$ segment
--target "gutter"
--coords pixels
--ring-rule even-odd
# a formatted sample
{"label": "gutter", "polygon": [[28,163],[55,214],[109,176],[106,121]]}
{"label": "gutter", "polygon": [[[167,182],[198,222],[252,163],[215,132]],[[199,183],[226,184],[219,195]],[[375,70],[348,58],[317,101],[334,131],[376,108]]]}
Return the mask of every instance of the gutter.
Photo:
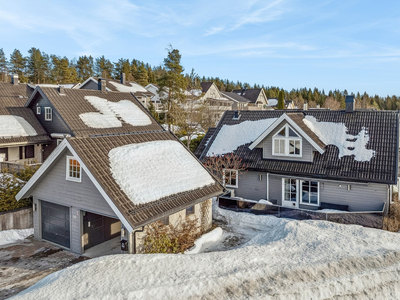
{"label": "gutter", "polygon": [[134,230],[133,233],[133,254],[136,254],[136,233],[140,232],[144,232],[144,226],[141,226],[143,227],[139,230]]}
{"label": "gutter", "polygon": [[71,135],[66,133],[52,133],[49,135],[53,138],[61,139],[71,137]]}

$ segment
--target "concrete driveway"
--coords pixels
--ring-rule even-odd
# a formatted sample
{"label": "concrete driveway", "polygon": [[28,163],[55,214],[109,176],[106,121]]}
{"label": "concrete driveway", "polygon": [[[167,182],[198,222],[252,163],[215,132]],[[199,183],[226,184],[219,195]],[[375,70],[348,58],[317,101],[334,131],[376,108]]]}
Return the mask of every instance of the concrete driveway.
{"label": "concrete driveway", "polygon": [[47,242],[34,240],[32,236],[22,241],[16,243],[0,246],[0,299],[6,299],[29,287],[48,275],[54,272],[89,258],[76,255],[61,249]]}

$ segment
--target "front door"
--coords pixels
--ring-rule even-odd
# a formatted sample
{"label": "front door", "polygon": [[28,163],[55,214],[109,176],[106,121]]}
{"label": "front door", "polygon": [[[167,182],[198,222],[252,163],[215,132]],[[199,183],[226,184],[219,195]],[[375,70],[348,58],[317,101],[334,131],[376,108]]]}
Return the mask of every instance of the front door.
{"label": "front door", "polygon": [[299,200],[299,181],[295,179],[285,178],[283,179],[282,180],[282,206],[296,208],[298,208]]}

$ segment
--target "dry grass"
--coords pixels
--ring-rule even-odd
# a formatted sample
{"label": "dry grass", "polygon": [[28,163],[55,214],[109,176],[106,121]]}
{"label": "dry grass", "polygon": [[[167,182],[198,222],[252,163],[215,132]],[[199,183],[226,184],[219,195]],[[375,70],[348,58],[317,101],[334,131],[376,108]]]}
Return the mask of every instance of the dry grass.
{"label": "dry grass", "polygon": [[390,210],[388,216],[384,217],[384,224],[383,229],[389,231],[394,232],[398,232],[400,229],[400,203],[398,199],[396,195],[398,194],[394,195],[393,199],[397,199],[390,205]]}

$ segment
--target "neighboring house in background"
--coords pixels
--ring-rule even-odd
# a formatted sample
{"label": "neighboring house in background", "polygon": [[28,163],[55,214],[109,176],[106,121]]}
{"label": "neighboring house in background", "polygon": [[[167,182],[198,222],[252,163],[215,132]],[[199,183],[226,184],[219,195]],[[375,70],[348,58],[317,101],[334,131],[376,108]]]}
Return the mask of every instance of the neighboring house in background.
{"label": "neighboring house in background", "polygon": [[221,155],[233,152],[248,166],[248,172],[238,177],[237,170],[226,170],[226,187],[232,190],[232,196],[258,201],[262,198],[279,207],[310,210],[319,210],[328,208],[353,212],[380,211],[388,211],[391,199],[392,186],[396,185],[398,167],[399,111],[378,111],[354,110],[354,98],[347,95],[346,110],[338,111],[320,110],[290,111],[278,110],[258,112],[248,111],[241,111],[239,118],[235,118],[234,112],[227,112],[221,120],[216,129],[212,129],[212,134],[208,134],[199,146],[201,154],[197,153],[204,163],[210,155]]}
{"label": "neighboring house in background", "polygon": [[263,89],[248,89],[247,87],[243,89],[240,89],[232,90],[232,93],[234,93],[247,99],[251,101],[249,103],[248,106],[248,110],[260,110],[267,109],[268,104],[268,100],[265,93]]}
{"label": "neighboring house in background", "polygon": [[[109,79],[102,79],[105,83],[105,91],[114,91],[128,93],[132,93],[142,105],[147,109],[152,98],[153,94],[145,88],[135,82],[126,81],[124,72],[123,74],[122,72],[120,81]],[[99,90],[102,86],[98,83],[101,78],[90,77],[77,88],[80,89]]]}
{"label": "neighboring house in background", "polygon": [[222,95],[233,102],[232,110],[249,110],[249,105],[251,102],[250,100],[239,95],[235,93],[231,92],[221,92]]}
{"label": "neighboring house in background", "polygon": [[164,112],[161,100],[167,98],[167,92],[163,91],[159,92],[159,86],[155,84],[151,83],[145,87],[148,91],[152,93],[151,100],[157,112]]}
{"label": "neighboring house in background", "polygon": [[23,83],[19,83],[18,75],[14,73],[11,77],[11,83],[5,82],[0,82],[0,108],[13,107],[24,107],[25,104],[34,90],[33,86]]}
{"label": "neighboring house in background", "polygon": [[[278,99],[274,98],[270,98],[269,100],[268,98],[268,104],[267,106],[272,108],[277,109],[278,105]],[[296,109],[295,105],[294,107],[294,102],[291,100],[285,100],[285,109]]]}
{"label": "neighboring house in background", "polygon": [[[143,253],[144,228],[153,222],[161,221],[165,224],[179,225],[187,219],[196,218],[199,227],[207,231],[211,226],[212,218],[211,198],[221,193],[223,188],[191,153],[177,139],[174,135],[164,130],[138,102],[132,95],[130,100],[127,93],[103,93],[99,91],[79,90],[66,90],[64,95],[55,89],[37,88],[30,105],[52,105],[54,120],[70,130],[65,133],[77,136],[64,139],[40,168],[18,194],[17,199],[33,197],[34,207],[34,238],[50,241],[78,254],[89,253],[91,248],[110,240],[107,244],[100,245],[107,253],[112,245],[116,246],[124,239],[128,240],[128,253]],[[93,105],[104,111],[97,112]]]}

